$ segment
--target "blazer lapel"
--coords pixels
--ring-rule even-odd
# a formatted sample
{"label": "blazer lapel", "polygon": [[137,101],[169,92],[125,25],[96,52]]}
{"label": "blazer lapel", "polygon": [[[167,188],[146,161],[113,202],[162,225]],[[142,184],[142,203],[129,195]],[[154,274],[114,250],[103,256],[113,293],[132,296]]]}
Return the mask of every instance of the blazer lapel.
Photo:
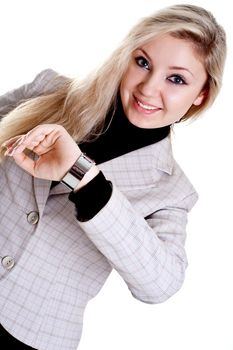
{"label": "blazer lapel", "polygon": [[41,179],[37,178],[33,178],[33,182],[34,190],[35,197],[38,209],[39,209],[40,215],[42,215],[49,193],[51,184],[51,181]]}
{"label": "blazer lapel", "polygon": [[110,180],[121,189],[147,188],[154,185],[158,176],[157,170],[164,172],[171,175],[174,163],[174,158],[173,158],[170,138],[169,136],[159,142],[128,153],[99,165],[100,168],[103,172],[106,178]]}

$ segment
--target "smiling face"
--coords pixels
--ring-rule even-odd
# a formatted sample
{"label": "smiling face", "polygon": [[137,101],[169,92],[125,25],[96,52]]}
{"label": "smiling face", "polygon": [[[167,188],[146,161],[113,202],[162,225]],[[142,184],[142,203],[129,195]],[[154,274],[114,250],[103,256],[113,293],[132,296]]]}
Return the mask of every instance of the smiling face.
{"label": "smiling face", "polygon": [[176,38],[167,34],[157,38],[142,46],[133,52],[132,58],[120,84],[120,94],[124,111],[127,117],[132,124],[142,128],[156,128],[172,124],[182,118],[192,105],[200,105],[204,98],[205,93],[203,90],[207,77],[204,66],[194,49],[191,43],[185,40]]}

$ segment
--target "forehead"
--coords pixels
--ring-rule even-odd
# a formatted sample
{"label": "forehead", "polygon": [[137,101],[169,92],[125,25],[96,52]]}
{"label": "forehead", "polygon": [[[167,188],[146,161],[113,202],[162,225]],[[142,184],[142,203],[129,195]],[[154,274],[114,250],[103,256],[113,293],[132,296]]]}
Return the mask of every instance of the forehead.
{"label": "forehead", "polygon": [[156,62],[160,61],[166,64],[175,66],[182,65],[180,66],[187,65],[192,66],[197,69],[202,68],[204,69],[203,59],[198,54],[192,42],[185,39],[176,38],[169,34],[164,34],[160,36],[157,36],[149,41],[149,42],[144,44],[138,48],[146,52],[150,59],[156,61]]}

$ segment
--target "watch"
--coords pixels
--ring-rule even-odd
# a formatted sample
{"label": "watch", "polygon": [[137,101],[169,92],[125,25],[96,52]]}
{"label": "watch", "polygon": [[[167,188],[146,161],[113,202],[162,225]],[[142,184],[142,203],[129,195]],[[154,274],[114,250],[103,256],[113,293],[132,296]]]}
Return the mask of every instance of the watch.
{"label": "watch", "polygon": [[87,172],[89,171],[92,166],[96,164],[95,162],[83,153],[81,153],[81,154],[74,164],[71,168],[62,179],[61,182],[64,184],[73,191],[78,185],[79,183]]}

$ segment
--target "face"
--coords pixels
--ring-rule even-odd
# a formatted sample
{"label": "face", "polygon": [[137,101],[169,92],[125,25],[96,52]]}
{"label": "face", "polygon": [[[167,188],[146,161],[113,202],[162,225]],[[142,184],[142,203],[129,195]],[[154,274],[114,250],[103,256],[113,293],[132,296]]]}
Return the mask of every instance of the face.
{"label": "face", "polygon": [[200,105],[204,98],[204,94],[203,87],[207,79],[207,75],[203,64],[194,49],[191,43],[185,40],[175,38],[167,34],[156,38],[134,51],[128,68],[122,79],[120,87],[120,94],[124,111],[127,117],[132,124],[142,128],[156,128],[172,124],[182,118],[192,105]]}

